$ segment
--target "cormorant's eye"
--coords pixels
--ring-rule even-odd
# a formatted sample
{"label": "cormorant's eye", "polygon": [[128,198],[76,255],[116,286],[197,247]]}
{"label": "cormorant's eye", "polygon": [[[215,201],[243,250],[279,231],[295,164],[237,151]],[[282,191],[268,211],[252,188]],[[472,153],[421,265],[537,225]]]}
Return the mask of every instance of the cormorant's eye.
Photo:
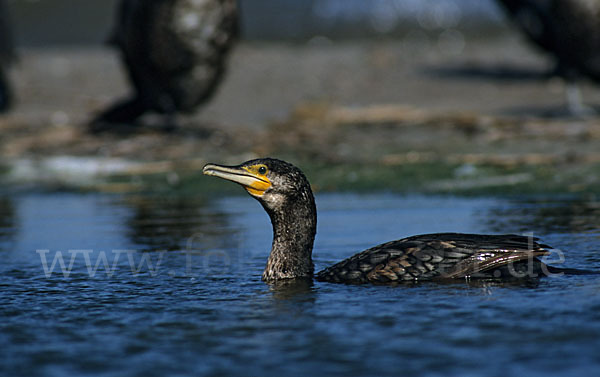
{"label": "cormorant's eye", "polygon": [[258,173],[262,175],[266,174],[267,172],[267,168],[263,166],[262,166],[258,169]]}

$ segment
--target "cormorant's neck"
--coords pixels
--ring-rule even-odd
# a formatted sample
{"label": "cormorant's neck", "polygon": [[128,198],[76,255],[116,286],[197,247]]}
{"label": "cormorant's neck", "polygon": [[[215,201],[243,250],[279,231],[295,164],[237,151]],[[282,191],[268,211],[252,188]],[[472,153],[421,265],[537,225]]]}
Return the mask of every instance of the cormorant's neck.
{"label": "cormorant's neck", "polygon": [[304,277],[312,277],[314,270],[312,259],[312,252],[317,223],[316,208],[312,192],[306,191],[295,196],[282,198],[277,204],[269,207],[263,203],[264,208],[270,216],[273,228],[273,238],[272,249],[264,272],[262,277],[264,281]]}

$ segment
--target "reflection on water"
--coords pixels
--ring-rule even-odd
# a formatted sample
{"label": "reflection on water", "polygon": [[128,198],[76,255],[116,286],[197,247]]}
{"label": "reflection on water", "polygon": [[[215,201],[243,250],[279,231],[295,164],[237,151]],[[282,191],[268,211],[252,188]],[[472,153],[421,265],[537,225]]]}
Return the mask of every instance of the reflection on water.
{"label": "reflection on water", "polygon": [[535,231],[539,234],[550,233],[569,233],[600,232],[600,201],[595,197],[589,198],[548,198],[520,200],[513,201],[505,205],[491,209],[487,221],[493,232],[516,232],[521,233]]}
{"label": "reflection on water", "polygon": [[269,288],[270,292],[272,292],[274,298],[281,299],[285,300],[300,296],[305,296],[314,299],[314,295],[309,295],[307,294],[313,292],[314,282],[312,279],[306,278],[298,278],[281,281],[277,281],[273,282],[267,284]]}
{"label": "reflection on water", "polygon": [[204,247],[219,248],[232,248],[232,244],[224,244],[224,241],[232,241],[232,231],[227,228],[227,219],[224,214],[212,211],[207,207],[205,201],[199,198],[189,197],[151,197],[138,196],[125,199],[125,204],[132,210],[133,214],[127,221],[127,233],[132,243],[136,244],[149,251],[168,250],[183,250],[189,247],[193,247],[195,242],[202,240]]}
{"label": "reflection on water", "polygon": [[[12,376],[147,375],[273,375],[304,376],[308,374],[349,376],[450,375],[501,375],[582,376],[600,368],[597,347],[600,336],[600,277],[574,276],[541,279],[535,284],[499,284],[462,281],[391,286],[347,286],[302,280],[268,285],[259,280],[272,241],[269,220],[259,204],[246,196],[222,199],[133,197],[50,193],[18,195],[0,200],[0,239],[0,245],[13,245],[4,252],[0,271],[0,375]],[[376,243],[412,234],[442,231],[476,232],[515,231],[525,227],[527,219],[555,216],[558,224],[572,224],[574,218],[597,220],[593,206],[577,206],[569,201],[551,204],[546,201],[412,197],[389,195],[331,195],[316,196],[320,216],[314,262],[319,269]],[[568,235],[560,227],[531,225],[533,230],[554,246],[568,248],[568,266],[600,270],[596,234],[569,225]],[[102,254],[128,250],[110,272],[89,273]],[[58,250],[63,250],[65,268],[72,268],[67,277],[61,273],[62,265],[57,262],[52,273],[46,274],[36,249],[47,249],[48,269]],[[68,254],[69,249],[90,249],[84,253]],[[93,262],[86,267],[84,254]],[[190,252],[185,252],[193,234]],[[70,256],[77,256],[70,267]],[[562,211],[552,206],[570,208]]]}
{"label": "reflection on water", "polygon": [[8,249],[11,242],[14,238],[16,229],[16,223],[14,209],[12,201],[9,197],[0,196],[0,252]]}

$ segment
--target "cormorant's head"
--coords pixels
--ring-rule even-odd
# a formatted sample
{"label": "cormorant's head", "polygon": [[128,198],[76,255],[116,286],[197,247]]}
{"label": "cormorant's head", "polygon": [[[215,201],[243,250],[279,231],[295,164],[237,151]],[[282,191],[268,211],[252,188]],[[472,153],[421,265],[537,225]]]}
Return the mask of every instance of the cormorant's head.
{"label": "cormorant's head", "polygon": [[225,166],[213,164],[207,164],[203,169],[203,173],[207,175],[219,177],[242,185],[247,191],[251,195],[257,199],[267,207],[271,209],[276,209],[290,200],[314,202],[308,181],[302,172],[297,167],[284,161],[270,158],[263,158],[248,161],[237,166]]}

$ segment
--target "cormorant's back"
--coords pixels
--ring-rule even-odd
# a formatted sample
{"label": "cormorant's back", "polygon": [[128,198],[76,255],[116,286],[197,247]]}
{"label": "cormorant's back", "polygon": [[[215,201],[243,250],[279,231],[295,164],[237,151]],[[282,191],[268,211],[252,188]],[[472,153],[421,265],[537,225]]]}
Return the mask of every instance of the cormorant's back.
{"label": "cormorant's back", "polygon": [[452,233],[439,233],[413,236],[379,245],[359,253],[316,274],[316,279],[322,281],[350,283],[385,283],[420,280],[469,278],[522,278],[541,273],[542,263],[536,258],[549,252],[549,246],[538,243],[536,238],[514,235],[487,235]]}

